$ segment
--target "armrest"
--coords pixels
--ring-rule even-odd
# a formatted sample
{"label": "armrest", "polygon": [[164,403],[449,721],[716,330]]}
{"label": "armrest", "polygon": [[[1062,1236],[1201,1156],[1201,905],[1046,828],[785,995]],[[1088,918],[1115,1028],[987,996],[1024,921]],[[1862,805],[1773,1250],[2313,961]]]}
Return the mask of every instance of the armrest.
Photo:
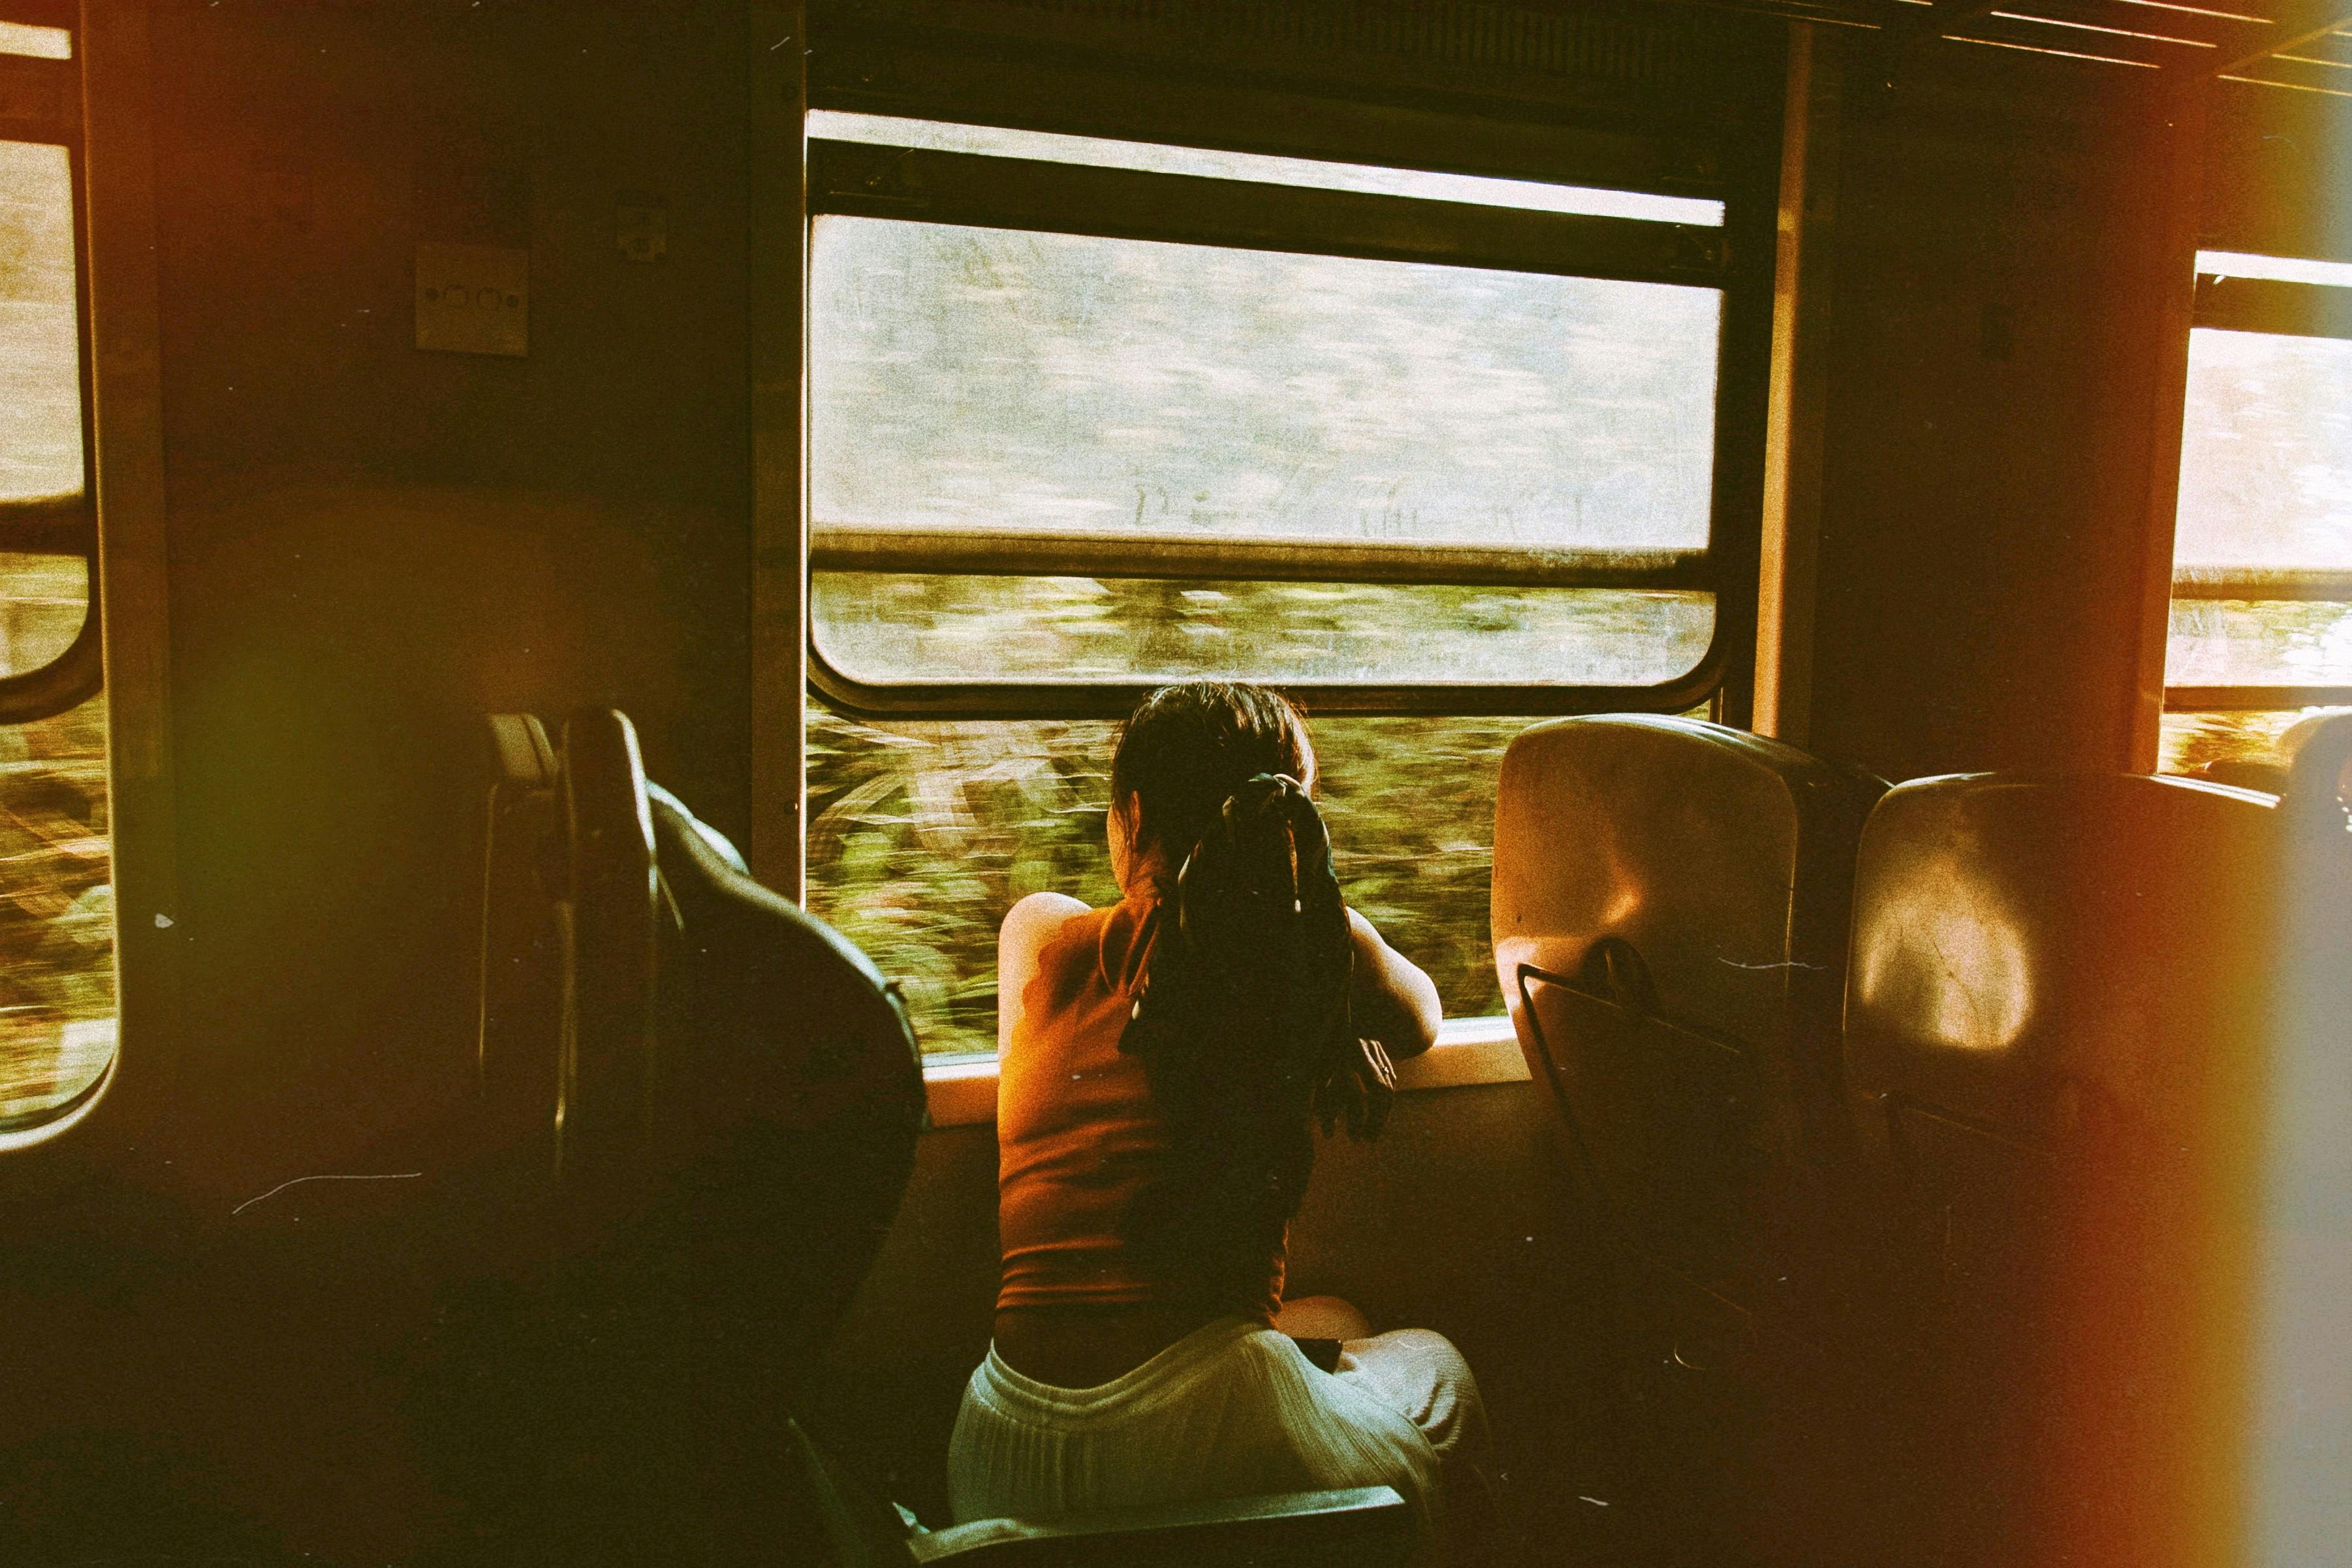
{"label": "armrest", "polygon": [[1414,1544],[1412,1521],[1402,1497],[1391,1487],[1383,1487],[1266,1495],[1151,1509],[1119,1510],[1034,1521],[1004,1519],[977,1521],[908,1539],[915,1563],[953,1563],[959,1568],[1103,1568],[1131,1563],[1278,1563],[1286,1568],[1325,1563],[1366,1568],[1402,1563]]}

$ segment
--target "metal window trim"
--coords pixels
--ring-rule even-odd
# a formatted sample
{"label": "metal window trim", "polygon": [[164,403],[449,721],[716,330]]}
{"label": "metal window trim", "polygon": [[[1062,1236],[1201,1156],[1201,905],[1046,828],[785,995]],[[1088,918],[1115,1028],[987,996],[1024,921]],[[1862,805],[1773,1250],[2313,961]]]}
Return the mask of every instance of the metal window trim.
{"label": "metal window trim", "polygon": [[1728,226],[1699,226],[1630,218],[1536,211],[1393,195],[1371,194],[868,143],[811,140],[809,147],[809,208],[812,220],[829,215],[1502,270],[1721,289],[1729,258]]}
{"label": "metal window trim", "polygon": [[2182,685],[2165,688],[2165,712],[2210,711],[2224,712],[2284,711],[2310,708],[2352,705],[2352,685]]}
{"label": "metal window trim", "polygon": [[2227,566],[2186,566],[2174,569],[2170,595],[2172,602],[2227,601],[2254,603],[2295,602],[2352,604],[2352,569],[2334,568]]}
{"label": "metal window trim", "polygon": [[991,53],[895,37],[833,33],[811,63],[822,74],[808,87],[811,108],[1260,155],[1516,180],[1571,182],[1595,188],[1722,199],[1723,147],[1738,129],[1619,103],[1601,114],[1568,114],[1529,102],[1489,100],[1466,110],[1461,102],[1370,99],[1303,85],[1153,70],[1146,76],[1025,50]]}
{"label": "metal window trim", "polygon": [[[1289,680],[1236,672],[1280,690],[1311,713],[1383,717],[1557,716],[1608,712],[1684,712],[1714,697],[1724,683],[1731,644],[1719,609],[1709,647],[1690,670],[1669,681],[1647,685],[1451,683],[1343,683]],[[947,681],[881,684],[860,681],[842,674],[815,647],[813,637],[809,654],[810,687],[823,700],[852,719],[1024,720],[1123,718],[1150,691],[1176,678],[1087,682]]]}
{"label": "metal window trim", "polygon": [[1705,550],[1669,548],[1622,550],[1504,546],[1385,540],[1038,530],[997,531],[851,527],[821,523],[811,529],[810,572],[961,576],[1080,577],[1192,582],[1287,582],[1545,588],[1606,588],[1713,591],[1717,587]]}
{"label": "metal window trim", "polygon": [[[63,60],[0,52],[0,140],[68,145],[79,154],[82,135],[80,62],[77,58]],[[36,112],[23,112],[17,106],[36,105]]]}
{"label": "metal window trim", "polygon": [[54,1190],[114,1166],[150,1140],[153,1129],[181,1103],[185,1067],[175,1046],[181,1016],[180,953],[187,938],[179,904],[172,757],[169,601],[164,536],[161,356],[154,227],[152,59],[148,0],[84,0],[77,11],[76,52],[81,71],[108,112],[87,127],[89,181],[79,184],[87,420],[106,435],[86,449],[100,538],[93,604],[102,607],[115,931],[117,1047],[110,1067],[80,1101],[0,1134],[0,1205]]}
{"label": "metal window trim", "polygon": [[2200,273],[2196,279],[2191,328],[2344,340],[2352,338],[2352,288],[2289,280]]}

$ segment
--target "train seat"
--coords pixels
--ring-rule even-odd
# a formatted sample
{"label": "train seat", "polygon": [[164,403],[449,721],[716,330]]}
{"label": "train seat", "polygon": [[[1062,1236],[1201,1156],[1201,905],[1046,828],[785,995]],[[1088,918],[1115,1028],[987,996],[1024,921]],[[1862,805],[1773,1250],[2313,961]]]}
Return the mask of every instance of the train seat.
{"label": "train seat", "polygon": [[2297,872],[2275,797],[2208,784],[2137,776],[2016,777],[1995,774],[1925,779],[1897,786],[1880,802],[1862,837],[1843,1053],[1863,1158],[1882,1177],[1898,1218],[1885,1287],[1916,1331],[1912,1394],[1946,1479],[1940,1537],[1956,1560],[2198,1562],[2231,1557],[2220,1531],[2230,1485],[2207,1461],[2233,1420],[2262,1134],[2261,1088],[2275,1055],[2281,891]]}
{"label": "train seat", "polygon": [[1518,735],[1507,752],[1497,788],[1492,919],[1497,974],[1531,1071],[1555,1096],[1614,1247],[1603,1290],[1626,1455],[1663,1531],[1686,1539],[1692,1556],[1795,1562],[1854,1546],[1843,1476],[1860,1468],[1840,1457],[1846,1405],[1869,1395],[1844,1375],[1843,1278],[1851,1258],[1836,1051],[1853,848],[1882,782],[1773,741],[1686,718],[1612,716],[1558,720]]}
{"label": "train seat", "polygon": [[1500,772],[1495,837],[1493,930],[1496,973],[1532,1071],[1551,1087],[1614,1226],[1642,1256],[1705,1292],[1751,1309],[1793,1304],[1806,1279],[1790,1257],[1813,1244],[1807,1233],[1832,1152],[1839,1090],[1835,1053],[1853,857],[1863,820],[1885,784],[1772,741],[1695,720],[1648,715],[1566,719],[1536,726],[1512,742]]}

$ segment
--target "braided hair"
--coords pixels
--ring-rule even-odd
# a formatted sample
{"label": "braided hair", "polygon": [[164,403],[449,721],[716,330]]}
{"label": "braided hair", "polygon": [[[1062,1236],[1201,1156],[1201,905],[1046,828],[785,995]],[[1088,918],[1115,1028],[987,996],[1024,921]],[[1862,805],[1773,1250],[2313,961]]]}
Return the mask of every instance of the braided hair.
{"label": "braided hair", "polygon": [[[1315,760],[1299,714],[1279,695],[1250,685],[1202,681],[1163,688],[1149,696],[1125,726],[1112,768],[1112,796],[1130,808],[1137,850],[1158,851],[1181,869],[1119,1048],[1144,1060],[1154,1104],[1170,1131],[1169,1171],[1139,1194],[1128,1217],[1128,1235],[1151,1266],[1220,1300],[1262,1289],[1266,1261],[1301,1205],[1314,1161],[1313,1122],[1320,1110],[1328,1129],[1366,1071],[1387,1077],[1378,1047],[1358,1039],[1349,1015],[1353,942],[1324,826],[1310,795]],[[1370,1136],[1379,1125],[1350,1117],[1351,1131]]]}

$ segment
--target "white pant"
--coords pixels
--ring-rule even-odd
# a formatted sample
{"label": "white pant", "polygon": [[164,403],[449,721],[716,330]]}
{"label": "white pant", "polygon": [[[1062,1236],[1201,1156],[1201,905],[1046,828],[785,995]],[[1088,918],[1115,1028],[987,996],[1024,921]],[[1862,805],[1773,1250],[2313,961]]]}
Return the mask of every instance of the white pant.
{"label": "white pant", "polygon": [[1115,1381],[1089,1389],[1064,1389],[1026,1378],[992,1352],[968,1384],[949,1450],[950,1500],[955,1521],[1058,1514],[1287,1491],[1389,1485],[1403,1495],[1424,1531],[1443,1509],[1437,1483],[1441,1456],[1484,1435],[1475,1386],[1458,1353],[1438,1335],[1416,1330],[1349,1342],[1336,1373],[1315,1368],[1287,1336],[1237,1316],[1207,1324]]}

